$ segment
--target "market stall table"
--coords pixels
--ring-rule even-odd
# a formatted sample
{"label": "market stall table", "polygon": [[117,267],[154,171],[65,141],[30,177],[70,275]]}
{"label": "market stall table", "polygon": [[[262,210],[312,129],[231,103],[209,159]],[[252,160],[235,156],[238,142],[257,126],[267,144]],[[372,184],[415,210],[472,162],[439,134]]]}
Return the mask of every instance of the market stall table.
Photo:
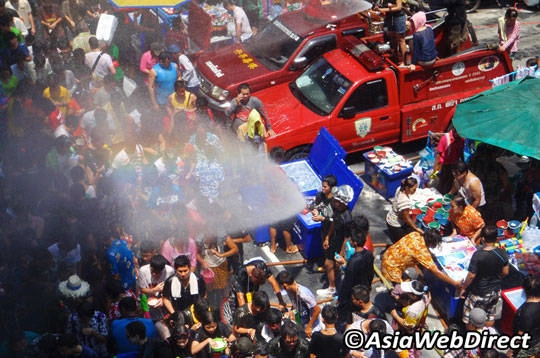
{"label": "market stall table", "polygon": [[363,154],[365,171],[363,179],[386,199],[393,197],[401,183],[401,181],[411,175],[413,168],[412,164],[402,156],[396,153],[389,147],[375,147],[373,151],[370,151]]}

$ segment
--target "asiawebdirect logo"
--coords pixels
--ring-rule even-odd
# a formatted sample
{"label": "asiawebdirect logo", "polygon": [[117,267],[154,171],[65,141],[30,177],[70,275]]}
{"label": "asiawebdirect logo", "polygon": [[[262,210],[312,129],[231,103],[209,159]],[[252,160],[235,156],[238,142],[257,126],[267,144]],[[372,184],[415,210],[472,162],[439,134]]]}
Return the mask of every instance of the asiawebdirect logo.
{"label": "asiawebdirect logo", "polygon": [[518,336],[511,337],[506,335],[494,335],[487,331],[478,332],[476,331],[471,331],[461,334],[455,331],[449,334],[436,331],[415,332],[409,335],[403,335],[397,331],[392,334],[383,335],[378,332],[374,332],[366,337],[363,332],[357,329],[350,329],[345,332],[344,337],[344,342],[347,347],[352,350],[384,349],[395,350],[407,350],[412,348],[434,350],[432,349],[445,350],[464,349],[468,350],[477,349],[483,350],[488,349],[506,350],[509,349],[529,349],[531,337],[528,333]]}

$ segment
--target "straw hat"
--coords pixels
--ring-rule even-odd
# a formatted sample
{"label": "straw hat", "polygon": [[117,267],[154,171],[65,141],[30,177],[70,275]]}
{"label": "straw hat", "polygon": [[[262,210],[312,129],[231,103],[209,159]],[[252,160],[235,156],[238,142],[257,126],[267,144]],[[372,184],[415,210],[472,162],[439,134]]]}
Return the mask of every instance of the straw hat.
{"label": "straw hat", "polygon": [[67,297],[74,298],[83,297],[87,295],[90,290],[90,286],[87,282],[83,280],[77,275],[72,275],[65,281],[60,282],[59,289],[62,294]]}

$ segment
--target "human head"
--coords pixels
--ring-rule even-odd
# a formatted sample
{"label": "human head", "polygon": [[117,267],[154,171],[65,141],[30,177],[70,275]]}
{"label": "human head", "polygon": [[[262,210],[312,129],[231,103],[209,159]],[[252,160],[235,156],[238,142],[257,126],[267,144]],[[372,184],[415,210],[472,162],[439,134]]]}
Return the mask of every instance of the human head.
{"label": "human head", "polygon": [[146,328],[144,324],[140,321],[134,321],[127,324],[126,329],[126,335],[130,343],[134,345],[141,345],[146,339]]}
{"label": "human head", "polygon": [[[354,248],[360,247],[360,248],[364,246],[366,242],[367,236],[367,231],[364,230],[365,226],[365,225],[360,226],[357,222],[358,218],[354,218],[351,227],[351,234],[350,238],[351,244]],[[364,224],[365,218],[364,216],[364,220],[360,218],[358,221],[360,221],[360,224]],[[367,226],[369,227],[369,223]]]}
{"label": "human head", "polygon": [[325,176],[322,181],[322,194],[327,195],[331,193],[333,188],[337,185],[337,178],[333,175],[330,174]]}
{"label": "human head", "polygon": [[150,267],[152,275],[154,275],[159,276],[165,267],[168,262],[165,257],[159,254],[157,254],[152,257],[150,261]]}
{"label": "human head", "polygon": [[141,242],[140,248],[141,256],[139,264],[142,266],[142,265],[150,263],[152,257],[156,254],[157,250],[156,243],[150,240],[146,240]]}
{"label": "human head", "polygon": [[338,318],[338,313],[337,308],[335,305],[329,304],[330,305],[325,305],[322,309],[322,318],[325,324],[335,324]]}
{"label": "human head", "polygon": [[213,334],[216,330],[218,326],[214,313],[210,308],[210,310],[202,311],[198,317],[204,330],[210,334]]}
{"label": "human head", "polygon": [[438,231],[434,229],[429,229],[424,231],[424,240],[427,247],[428,248],[434,248],[440,245],[442,241],[442,237],[439,231]]}
{"label": "human head", "polygon": [[401,182],[400,191],[409,195],[410,195],[414,194],[418,186],[418,182],[416,178],[412,177],[408,177]]}
{"label": "human head", "polygon": [[360,285],[356,285],[351,288],[351,295],[352,303],[357,306],[362,306],[367,303],[371,301],[370,295],[371,291],[369,287],[362,285],[358,284]]}
{"label": "human head", "polygon": [[292,286],[294,282],[294,278],[290,272],[286,270],[283,270],[278,274],[276,278],[280,286],[281,286],[286,290],[291,286]]}
{"label": "human head", "polygon": [[487,243],[495,243],[497,240],[497,233],[498,231],[496,226],[492,225],[488,225],[483,228],[482,232],[482,236],[483,240]]}
{"label": "human head", "polygon": [[253,357],[253,355],[257,349],[256,344],[249,337],[243,336],[238,338],[231,348],[231,357],[238,358],[242,358]]}
{"label": "human head", "polygon": [[189,342],[189,338],[190,338],[188,329],[185,325],[181,324],[176,326],[172,329],[171,336],[171,341],[175,343],[178,347],[183,348],[185,348]]}
{"label": "human head", "polygon": [[178,45],[174,44],[172,44],[168,46],[167,49],[168,52],[174,55],[177,54],[181,53],[181,49]]}
{"label": "human head", "polygon": [[514,19],[514,22],[516,18],[517,20],[518,14],[518,13],[516,9],[514,8],[508,8],[505,13],[505,17],[504,15],[505,20],[509,20]]}
{"label": "human head", "polygon": [[161,52],[158,57],[158,61],[160,66],[166,69],[168,69],[170,65],[171,61],[170,57],[168,52]]}
{"label": "human head", "polygon": [[163,46],[158,42],[152,42],[150,46],[151,55],[154,57],[159,57],[160,55],[163,51]]}
{"label": "human head", "polygon": [[413,30],[416,31],[419,29],[420,29],[426,25],[426,15],[423,11],[419,11],[419,12],[414,13],[412,17],[411,16],[411,21],[414,27]]}
{"label": "human head", "polygon": [[387,334],[387,327],[385,322],[381,319],[373,319],[369,322],[368,329],[370,333],[375,333],[375,332],[379,333],[380,336],[383,336]]}
{"label": "human head", "polygon": [[8,31],[3,34],[4,43],[8,45],[8,47],[12,49],[16,49],[18,46],[19,45],[17,37],[12,31]]}
{"label": "human head", "polygon": [[461,215],[466,207],[468,205],[463,197],[458,195],[459,196],[454,197],[451,202],[451,209],[450,209],[453,213],[457,215]]}
{"label": "human head", "polygon": [[418,280],[412,280],[414,281],[409,281],[401,282],[401,284],[400,284],[402,292],[407,293],[418,296],[423,296],[426,291],[427,293],[428,287],[429,286],[424,285],[424,283]]}
{"label": "human head", "polygon": [[286,320],[281,327],[280,332],[281,339],[284,348],[288,351],[293,351],[296,347],[298,343],[299,333],[297,324],[290,320]]}
{"label": "human head", "polygon": [[89,47],[93,50],[98,49],[99,47],[99,43],[98,39],[94,36],[93,36],[88,39]]}
{"label": "human head", "polygon": [[524,279],[523,284],[523,288],[527,297],[529,298],[532,297],[540,297],[540,275],[538,274],[528,274]]}
{"label": "human head", "polygon": [[454,177],[457,179],[461,178],[468,173],[468,168],[466,163],[462,161],[459,161],[453,165],[451,171]]}
{"label": "human head", "polygon": [[187,280],[189,277],[191,271],[190,270],[190,261],[188,256],[186,255],[180,255],[174,259],[174,266],[176,273],[182,281],[183,280]]}
{"label": "human head", "polygon": [[184,93],[185,91],[186,86],[185,85],[185,81],[181,80],[176,80],[174,84],[174,88],[175,92],[179,93],[180,90],[180,93]]}
{"label": "human head", "polygon": [[228,10],[230,11],[234,8],[235,4],[234,3],[232,0],[224,0],[223,3],[223,7]]}
{"label": "human head", "polygon": [[261,269],[257,267],[254,267],[252,271],[251,270],[250,278],[254,285],[261,285],[265,283],[266,281],[266,273]]}
{"label": "human head", "polygon": [[137,303],[135,299],[135,298],[128,296],[121,299],[118,306],[121,314],[124,317],[130,316],[137,313]]}
{"label": "human head", "polygon": [[474,307],[469,313],[469,321],[470,325],[474,326],[475,328],[480,329],[484,328],[488,317],[486,311],[478,307]]}
{"label": "human head", "polygon": [[241,97],[240,102],[244,104],[248,101],[251,95],[251,88],[249,84],[247,83],[243,83],[239,85],[238,89],[238,93]]}
{"label": "human head", "polygon": [[267,311],[270,307],[270,301],[268,296],[266,292],[261,290],[254,292],[252,299],[252,312],[254,316],[256,316]]}
{"label": "human head", "polygon": [[264,321],[267,326],[275,333],[279,332],[279,331],[283,317],[283,316],[282,312],[278,309],[274,308],[270,308],[266,314],[265,317]]}
{"label": "human head", "polygon": [[339,211],[343,211],[347,206],[353,199],[354,195],[354,191],[352,187],[346,184],[334,188],[332,191],[334,202],[335,208]]}

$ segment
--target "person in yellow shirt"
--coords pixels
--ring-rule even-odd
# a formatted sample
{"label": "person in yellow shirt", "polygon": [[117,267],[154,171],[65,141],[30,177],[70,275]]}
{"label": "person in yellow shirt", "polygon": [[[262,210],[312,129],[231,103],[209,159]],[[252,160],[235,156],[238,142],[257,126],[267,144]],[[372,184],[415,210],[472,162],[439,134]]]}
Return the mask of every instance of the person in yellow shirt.
{"label": "person in yellow shirt", "polygon": [[69,105],[71,100],[71,96],[68,90],[64,87],[60,85],[58,76],[55,74],[51,74],[48,78],[48,87],[44,89],[42,96],[52,101],[60,110],[65,116],[68,115]]}
{"label": "person in yellow shirt", "polygon": [[[191,129],[195,128],[196,113],[195,115],[197,96],[194,94],[186,90],[184,80],[177,80],[174,84],[174,92],[168,96],[167,109],[170,121],[166,128],[167,132],[171,133],[176,125],[186,125]],[[183,111],[185,111],[188,123],[175,123],[174,119],[176,114]]]}

